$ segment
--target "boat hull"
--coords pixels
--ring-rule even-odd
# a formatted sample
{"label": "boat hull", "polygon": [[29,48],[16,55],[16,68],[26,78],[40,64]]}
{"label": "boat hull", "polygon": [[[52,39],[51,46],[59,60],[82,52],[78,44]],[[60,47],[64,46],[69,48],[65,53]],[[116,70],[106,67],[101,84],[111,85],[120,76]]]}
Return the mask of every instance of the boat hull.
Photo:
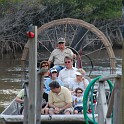
{"label": "boat hull", "polygon": [[[76,123],[80,124],[80,123],[82,124],[83,123],[85,124],[84,116],[81,114],[77,114],[79,115],[51,115],[53,116],[45,115],[41,115],[41,123],[43,124],[47,124],[45,123],[49,124],[53,124],[54,122],[54,124],[58,123],[61,124],[66,124],[64,123],[68,124],[72,123],[70,124],[76,124]],[[2,115],[1,113],[0,118],[5,122],[3,123],[10,124],[23,124],[23,115]],[[91,116],[91,114],[88,115]]]}

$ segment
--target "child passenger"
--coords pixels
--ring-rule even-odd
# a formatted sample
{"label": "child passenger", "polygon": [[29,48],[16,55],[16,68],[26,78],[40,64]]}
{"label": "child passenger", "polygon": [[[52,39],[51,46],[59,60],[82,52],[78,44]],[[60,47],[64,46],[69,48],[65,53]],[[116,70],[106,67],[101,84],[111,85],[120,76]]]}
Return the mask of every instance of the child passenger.
{"label": "child passenger", "polygon": [[50,78],[45,81],[44,84],[44,88],[45,86],[44,91],[44,95],[46,96],[45,99],[47,103],[48,101],[48,95],[50,91],[50,89],[49,85],[52,81],[56,81],[61,85],[59,86],[63,86],[63,82],[59,79],[58,78],[57,76],[58,74],[57,70],[55,68],[51,68],[50,70],[50,74],[51,74]]}
{"label": "child passenger", "polygon": [[82,113],[83,107],[83,89],[80,88],[76,88],[75,90],[75,94],[77,95],[73,96],[73,100],[74,110],[74,114]]}

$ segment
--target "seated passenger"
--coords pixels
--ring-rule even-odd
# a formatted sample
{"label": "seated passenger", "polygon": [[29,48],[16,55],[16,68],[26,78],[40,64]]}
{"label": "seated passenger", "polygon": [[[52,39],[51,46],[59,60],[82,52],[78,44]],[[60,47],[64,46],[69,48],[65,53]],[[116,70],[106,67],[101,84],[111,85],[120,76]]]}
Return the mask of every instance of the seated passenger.
{"label": "seated passenger", "polygon": [[[44,75],[44,81],[45,81],[50,78],[49,64],[48,61],[42,61],[40,64],[39,68],[42,69],[47,69],[48,71],[42,75]],[[43,99],[47,100],[45,101],[48,102],[48,95],[45,93],[43,93]],[[45,90],[45,86],[42,86],[43,90]],[[39,71],[40,71],[40,70],[39,69]]]}
{"label": "seated passenger", "polygon": [[44,80],[48,79],[50,74],[49,69],[49,65],[48,61],[42,61],[40,64],[40,68],[39,66],[40,70],[42,68],[48,69],[49,70],[45,73],[44,74]]}
{"label": "seated passenger", "polygon": [[58,80],[57,74],[58,76],[57,71],[57,70],[53,68],[51,69],[50,70],[50,76],[51,74],[50,78],[45,81],[44,84],[45,88],[44,86],[45,90],[44,88],[44,94],[46,97],[45,98],[47,102],[48,100],[48,95],[50,91],[50,89],[49,85],[52,81],[56,81],[61,85],[59,86],[63,86],[63,82],[59,79]]}
{"label": "seated passenger", "polygon": [[66,47],[65,44],[66,40],[65,42],[65,38],[59,38],[58,41],[58,47],[52,51],[52,52],[48,61],[50,65],[52,62],[54,65],[53,69],[54,68],[56,68],[58,72],[62,69],[64,68],[64,60],[65,56],[71,56],[73,58],[77,57],[76,56],[72,51],[72,50]]}
{"label": "seated passenger", "polygon": [[83,107],[83,90],[80,88],[76,88],[75,91],[75,96],[73,96],[73,100],[74,110],[74,114],[82,113]]}
{"label": "seated passenger", "polygon": [[71,93],[66,87],[60,86],[58,82],[56,81],[54,81],[50,83],[49,86],[51,90],[49,93],[48,99],[48,103],[50,108],[49,110],[49,114],[71,114],[73,113],[72,102],[72,98]]}
{"label": "seated passenger", "polygon": [[[19,102],[21,106],[20,113],[21,114],[23,114],[24,104],[24,89],[22,89],[18,94],[15,99],[15,100],[18,104]],[[47,107],[46,104],[47,104],[45,100],[46,99],[43,99],[42,103],[41,107],[42,105],[42,109],[44,109],[44,106],[46,111],[47,111],[46,108]],[[49,112],[45,112],[46,115],[46,113],[49,114],[47,113]]]}
{"label": "seated passenger", "polygon": [[19,102],[21,106],[20,113],[21,115],[23,113],[24,103],[24,89],[22,89],[18,94],[15,99],[15,100],[18,104]]}
{"label": "seated passenger", "polygon": [[90,77],[86,76],[86,73],[84,69],[80,68],[77,70],[77,71],[81,73],[84,78],[85,78],[90,82],[91,81]]}
{"label": "seated passenger", "polygon": [[18,94],[15,99],[16,102],[23,104],[24,102],[24,89],[22,89]]}
{"label": "seated passenger", "polygon": [[84,69],[80,68],[76,71],[81,73],[84,78],[86,74],[86,73]]}
{"label": "seated passenger", "polygon": [[76,78],[72,80],[73,81],[69,84],[69,88],[71,91],[73,95],[75,93],[75,89],[78,88],[82,88],[83,90],[84,91],[88,85],[89,83],[89,81],[83,77],[83,75],[79,72],[77,70],[76,74],[75,72]]}
{"label": "seated passenger", "polygon": [[73,67],[73,59],[71,57],[67,56],[64,58],[65,66],[65,68],[60,71],[58,77],[64,84],[65,87],[69,88],[69,84],[71,81],[73,79],[77,76],[75,74],[77,70],[77,68]]}

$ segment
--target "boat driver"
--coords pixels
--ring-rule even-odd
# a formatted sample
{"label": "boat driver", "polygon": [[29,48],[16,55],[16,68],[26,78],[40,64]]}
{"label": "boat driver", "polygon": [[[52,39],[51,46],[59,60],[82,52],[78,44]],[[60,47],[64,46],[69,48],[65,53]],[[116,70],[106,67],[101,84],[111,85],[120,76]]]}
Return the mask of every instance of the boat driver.
{"label": "boat driver", "polygon": [[65,56],[69,56],[73,58],[76,58],[76,55],[72,52],[73,51],[65,46],[66,41],[65,38],[59,38],[58,41],[58,47],[52,51],[52,52],[48,60],[49,64],[53,63],[54,65],[53,69],[54,68],[56,68],[58,72],[64,68],[64,60]]}

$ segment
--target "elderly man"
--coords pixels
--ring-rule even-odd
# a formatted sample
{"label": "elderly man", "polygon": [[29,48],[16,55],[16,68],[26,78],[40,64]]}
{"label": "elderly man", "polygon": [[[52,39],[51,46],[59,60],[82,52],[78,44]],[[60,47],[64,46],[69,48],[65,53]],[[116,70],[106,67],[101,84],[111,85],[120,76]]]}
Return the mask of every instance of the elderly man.
{"label": "elderly man", "polygon": [[69,88],[69,85],[74,78],[76,78],[76,75],[75,74],[77,70],[77,68],[73,67],[73,59],[71,57],[67,56],[64,58],[65,68],[60,71],[59,74],[58,78],[62,81],[64,86],[68,88]]}
{"label": "elderly man", "polygon": [[58,41],[58,47],[52,51],[52,52],[48,61],[50,65],[52,62],[54,65],[53,69],[54,68],[58,69],[56,70],[59,71],[64,68],[64,57],[67,56],[71,56],[73,58],[77,57],[76,56],[72,51],[72,50],[66,47],[65,44],[66,40],[65,42],[65,38],[59,38]]}
{"label": "elderly man", "polygon": [[49,85],[49,86],[51,90],[49,93],[48,99],[48,103],[50,108],[49,110],[49,114],[72,114],[73,112],[72,103],[72,99],[71,92],[66,87],[60,86],[60,84],[56,81],[52,81]]}

